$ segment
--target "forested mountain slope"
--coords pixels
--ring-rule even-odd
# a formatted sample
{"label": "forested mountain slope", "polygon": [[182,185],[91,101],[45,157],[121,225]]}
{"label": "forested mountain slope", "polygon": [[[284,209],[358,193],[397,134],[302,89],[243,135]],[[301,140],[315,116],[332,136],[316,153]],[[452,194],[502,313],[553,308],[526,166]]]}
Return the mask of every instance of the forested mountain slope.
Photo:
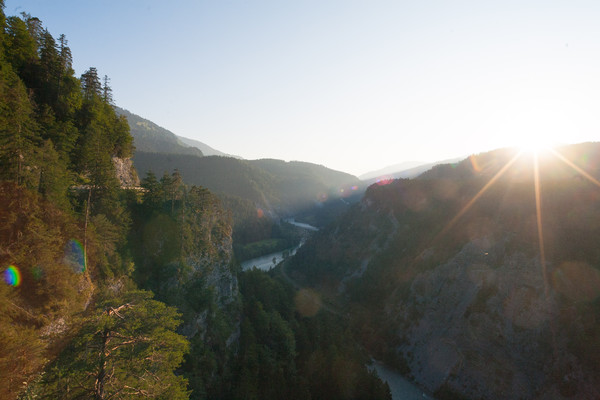
{"label": "forested mountain slope", "polygon": [[134,164],[143,177],[147,171],[153,171],[158,177],[165,171],[177,169],[187,183],[201,185],[218,194],[237,197],[248,200],[267,213],[285,216],[308,212],[314,214],[319,207],[330,205],[336,206],[343,203],[348,197],[360,195],[360,182],[356,177],[342,172],[334,171],[320,165],[298,162],[286,162],[279,160],[242,160],[226,157],[211,156],[202,158],[185,155],[137,152],[134,158]]}
{"label": "forested mountain slope", "polygon": [[159,126],[151,121],[120,107],[115,107],[117,114],[125,116],[129,122],[131,134],[134,140],[134,146],[138,151],[147,152],[158,152],[170,154],[190,154],[199,156],[206,155],[232,156],[213,148],[202,142],[175,135],[173,132]]}
{"label": "forested mountain slope", "polygon": [[0,367],[1,399],[129,399],[150,398],[173,399],[390,398],[389,389],[364,366],[368,359],[349,333],[345,321],[325,313],[308,312],[296,303],[297,291],[290,285],[257,270],[242,274],[233,257],[232,213],[218,197],[203,187],[185,185],[177,171],[167,171],[159,180],[148,174],[139,187],[118,180],[116,164],[121,169],[134,150],[127,120],[115,112],[107,76],[102,80],[94,67],[75,78],[70,51],[63,35],[56,41],[37,18],[27,15],[5,17],[3,0],[0,2]]}
{"label": "forested mountain slope", "polygon": [[[0,2],[0,270],[3,279],[0,283],[1,322],[0,327],[0,399],[14,399],[20,394],[25,398],[107,398],[117,393],[132,395],[132,390],[123,391],[127,385],[152,396],[179,398],[186,396],[186,380],[172,372],[182,361],[188,346],[186,339],[174,331],[181,321],[175,309],[152,299],[152,293],[140,291],[128,277],[132,268],[125,241],[130,223],[129,202],[135,201],[135,195],[121,189],[114,164],[125,165],[133,150],[127,121],[115,114],[108,79],[101,79],[95,68],[88,69],[79,79],[75,77],[67,40],[63,35],[56,41],[38,19],[25,13],[18,17],[4,15],[4,3]],[[156,324],[138,325],[150,316]]]}
{"label": "forested mountain slope", "polygon": [[396,367],[441,398],[566,398],[593,399],[599,397],[600,377],[600,340],[600,252],[597,244],[600,240],[600,143],[585,143],[536,154],[507,149],[473,156],[458,164],[435,167],[418,179],[394,181],[386,185],[371,185],[362,201],[334,225],[319,233],[292,258],[288,272],[294,279],[312,286],[347,310],[363,343],[376,355]]}
{"label": "forested mountain slope", "polygon": [[144,152],[160,152],[168,154],[187,154],[199,156],[203,156],[202,151],[195,147],[191,147],[185,144],[174,134],[166,129],[161,127],[150,121],[119,107],[115,107],[117,114],[125,117],[128,121],[136,150]]}

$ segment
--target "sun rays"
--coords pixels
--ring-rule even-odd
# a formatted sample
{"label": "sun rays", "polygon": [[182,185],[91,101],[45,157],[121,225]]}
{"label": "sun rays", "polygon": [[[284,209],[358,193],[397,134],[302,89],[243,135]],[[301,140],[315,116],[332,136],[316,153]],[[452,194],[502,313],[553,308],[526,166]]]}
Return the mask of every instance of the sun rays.
{"label": "sun rays", "polygon": [[[521,167],[528,164],[532,166],[534,200],[535,210],[535,228],[537,232],[537,245],[539,253],[539,264],[541,276],[543,283],[543,294],[546,304],[550,307],[553,297],[550,291],[551,286],[545,242],[542,176],[547,168],[553,168],[547,163],[549,159],[561,160],[558,164],[562,163],[567,166],[567,170],[575,171],[577,177],[581,177],[600,188],[600,181],[568,158],[557,149],[544,147],[526,149],[521,148],[510,158],[460,210],[443,228],[434,238],[430,244],[438,242],[464,217],[490,188],[514,166],[518,169],[514,171],[520,172],[516,163],[520,159],[525,163],[518,163]],[[547,317],[552,337],[552,344],[555,358],[557,356],[556,321],[549,307]],[[472,159],[471,164],[474,172],[481,173],[481,167],[477,159]],[[531,164],[521,157],[531,157]],[[543,159],[545,164],[540,163]]]}
{"label": "sun rays", "polygon": [[[506,165],[499,170],[478,192],[459,212],[456,216],[452,218],[444,228],[435,238],[433,241],[435,242],[449,231],[458,221],[477,201],[499,178],[503,176],[506,171],[512,166],[517,159],[521,156],[522,152],[519,152],[509,160]],[[475,169],[479,169],[474,159],[471,159],[471,162],[474,168]]]}
{"label": "sun rays", "polygon": [[558,152],[558,151],[554,149],[550,149],[551,154],[552,154],[562,161],[567,165],[580,174],[592,183],[597,186],[600,187],[600,181],[599,181],[591,175]]}
{"label": "sun rays", "polygon": [[[539,146],[531,147],[521,146],[517,152],[506,163],[461,209],[444,227],[435,237],[431,242],[435,242],[450,231],[456,224],[476,203],[521,157],[528,155],[532,157],[533,169],[534,192],[535,196],[536,219],[540,256],[544,265],[545,261],[545,251],[543,237],[543,231],[542,194],[540,176],[540,154],[552,155],[583,177],[596,186],[600,187],[600,181],[560,153],[558,150],[548,146]],[[475,171],[480,172],[481,168],[478,164],[477,160],[471,157],[470,160],[472,166]]]}
{"label": "sun rays", "polygon": [[544,285],[544,292],[547,299],[548,297],[548,284],[546,264],[543,228],[541,202],[541,187],[539,169],[539,161],[537,152],[534,152],[533,157],[534,185],[536,216],[536,220],[538,239],[538,243],[540,255],[540,262],[542,270]]}

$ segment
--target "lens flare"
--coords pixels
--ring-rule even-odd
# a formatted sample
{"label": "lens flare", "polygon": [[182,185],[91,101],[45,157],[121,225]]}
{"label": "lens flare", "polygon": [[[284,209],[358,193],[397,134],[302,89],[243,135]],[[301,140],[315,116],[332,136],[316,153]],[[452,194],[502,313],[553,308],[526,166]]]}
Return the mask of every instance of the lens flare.
{"label": "lens flare", "polygon": [[328,195],[325,193],[322,192],[317,195],[317,201],[321,203],[326,202],[328,199]]}
{"label": "lens flare", "polygon": [[81,243],[78,240],[72,239],[67,242],[65,249],[65,254],[63,259],[66,264],[72,268],[75,273],[83,273],[86,269],[86,259],[84,249]]}
{"label": "lens flare", "polygon": [[296,294],[294,300],[297,309],[300,314],[305,317],[311,317],[316,315],[322,305],[321,301],[320,296],[317,292],[311,289],[300,289]]}
{"label": "lens flare", "polygon": [[5,282],[9,285],[14,287],[18,287],[21,283],[22,279],[21,280],[21,275],[19,270],[16,266],[12,265],[11,265],[3,272]]}
{"label": "lens flare", "polygon": [[380,186],[387,185],[393,182],[394,178],[391,176],[382,176],[376,179],[376,184]]}
{"label": "lens flare", "polygon": [[473,169],[476,172],[481,172],[481,170],[482,170],[477,161],[477,160],[474,155],[471,155],[469,158],[470,161]]}

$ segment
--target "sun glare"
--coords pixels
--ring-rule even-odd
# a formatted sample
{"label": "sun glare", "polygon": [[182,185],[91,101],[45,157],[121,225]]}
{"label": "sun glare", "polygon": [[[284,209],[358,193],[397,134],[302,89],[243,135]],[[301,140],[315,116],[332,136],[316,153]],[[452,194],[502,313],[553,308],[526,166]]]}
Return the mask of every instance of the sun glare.
{"label": "sun glare", "polygon": [[547,138],[541,136],[533,135],[525,135],[518,139],[518,143],[517,145],[521,152],[530,153],[538,153],[545,152],[550,150],[557,145]]}

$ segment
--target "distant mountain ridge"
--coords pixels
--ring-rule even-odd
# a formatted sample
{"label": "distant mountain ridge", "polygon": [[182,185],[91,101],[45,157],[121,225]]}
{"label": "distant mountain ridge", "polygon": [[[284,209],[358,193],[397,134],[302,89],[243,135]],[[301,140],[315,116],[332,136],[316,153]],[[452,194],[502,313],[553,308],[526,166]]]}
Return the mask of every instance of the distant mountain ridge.
{"label": "distant mountain ridge", "polygon": [[205,156],[214,155],[235,157],[215,149],[202,142],[195,140],[175,135],[174,133],[158,125],[153,122],[120,107],[115,107],[116,114],[127,117],[131,134],[134,139],[134,145],[138,151],[145,152],[153,152],[169,154],[186,154],[198,156]]}
{"label": "distant mountain ridge", "polygon": [[368,172],[358,176],[362,181],[368,180],[379,177],[383,175],[389,175],[397,172],[406,170],[421,166],[429,163],[425,161],[405,161],[400,163],[399,163],[376,170]]}
{"label": "distant mountain ridge", "polygon": [[217,150],[202,142],[192,139],[187,138],[180,136],[176,136],[179,141],[184,145],[188,147],[194,147],[202,151],[205,156],[221,156],[237,158],[241,158],[241,157],[225,153],[221,151]]}
{"label": "distant mountain ridge", "polygon": [[445,164],[453,164],[464,160],[466,156],[432,162],[410,161],[405,162],[386,167],[379,170],[369,172],[359,176],[359,179],[369,184],[381,179],[393,179],[414,178],[438,165]]}

